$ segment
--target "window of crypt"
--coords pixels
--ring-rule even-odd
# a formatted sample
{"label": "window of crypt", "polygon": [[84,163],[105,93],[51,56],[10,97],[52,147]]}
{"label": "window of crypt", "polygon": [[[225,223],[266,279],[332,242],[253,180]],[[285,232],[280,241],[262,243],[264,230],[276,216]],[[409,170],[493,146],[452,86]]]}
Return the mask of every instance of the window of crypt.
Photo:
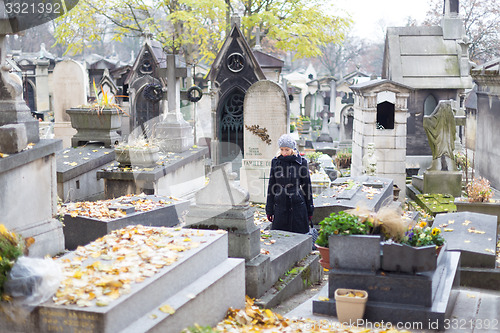
{"label": "window of crypt", "polygon": [[395,105],[392,103],[386,101],[381,103],[377,104],[377,114],[376,119],[377,125],[377,129],[394,129],[395,115]]}

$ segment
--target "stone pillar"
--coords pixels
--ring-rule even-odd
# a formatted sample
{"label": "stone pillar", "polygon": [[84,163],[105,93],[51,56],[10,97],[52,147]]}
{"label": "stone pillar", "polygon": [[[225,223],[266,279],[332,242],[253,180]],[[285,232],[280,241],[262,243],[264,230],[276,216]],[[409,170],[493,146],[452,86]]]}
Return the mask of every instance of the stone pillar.
{"label": "stone pillar", "polygon": [[38,112],[47,112],[50,110],[49,89],[48,73],[48,69],[50,62],[48,59],[42,59],[37,59],[36,64],[35,76],[36,84],[36,103]]}

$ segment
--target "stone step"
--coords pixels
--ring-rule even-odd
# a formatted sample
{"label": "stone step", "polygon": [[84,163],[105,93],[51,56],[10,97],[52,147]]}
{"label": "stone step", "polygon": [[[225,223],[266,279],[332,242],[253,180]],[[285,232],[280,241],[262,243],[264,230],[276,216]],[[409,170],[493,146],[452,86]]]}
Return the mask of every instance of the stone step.
{"label": "stone step", "polygon": [[[72,332],[75,327],[84,328],[86,327],[97,332],[118,332],[126,328],[134,322],[163,303],[163,302],[194,283],[203,276],[226,261],[228,256],[227,247],[227,233],[219,233],[214,231],[182,229],[180,237],[189,237],[191,241],[200,243],[199,247],[180,253],[181,257],[172,265],[164,267],[156,274],[139,283],[132,284],[130,292],[111,302],[107,306],[101,307],[94,305],[87,307],[79,307],[75,305],[57,305],[50,301],[43,304],[39,308],[39,315],[37,319],[40,324],[39,331],[44,332],[56,329],[61,332]],[[73,252],[63,257],[70,259],[77,254]],[[70,318],[74,321],[64,322],[66,318]],[[83,320],[87,326],[82,326]]]}
{"label": "stone step", "polygon": [[[310,253],[312,249],[312,243],[311,236],[304,234],[300,234],[276,230],[269,230],[271,237],[261,243],[261,252],[266,253],[258,256],[246,263],[246,285],[247,295],[253,298],[259,298],[277,282],[279,278]],[[271,240],[276,241],[271,244]]]}
{"label": "stone step", "polygon": [[[244,259],[229,258],[203,275],[199,276],[197,280],[180,290],[176,294],[157,305],[157,306],[120,332],[125,333],[160,332],[179,332],[185,328],[198,324],[202,326],[214,326],[224,318],[229,307],[241,309],[245,307],[244,276]],[[165,305],[172,307],[176,311],[170,314],[161,311],[160,307]]]}
{"label": "stone step", "polygon": [[306,289],[314,283],[318,282],[322,279],[323,269],[319,263],[319,255],[315,254],[310,254],[301,261],[296,264],[293,268],[282,275],[278,282],[261,297],[255,300],[255,304],[264,308],[271,308],[276,306],[285,300]]}

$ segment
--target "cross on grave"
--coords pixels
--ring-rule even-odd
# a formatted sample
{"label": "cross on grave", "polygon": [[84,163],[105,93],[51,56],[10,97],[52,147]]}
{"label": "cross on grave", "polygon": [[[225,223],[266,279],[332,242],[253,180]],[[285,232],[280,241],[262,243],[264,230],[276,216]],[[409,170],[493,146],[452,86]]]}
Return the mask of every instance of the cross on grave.
{"label": "cross on grave", "polygon": [[263,189],[263,193],[267,193],[266,184],[266,180],[268,180],[271,178],[266,177],[266,173],[264,171],[264,175],[263,177],[259,177],[258,179],[262,179],[263,180],[263,184],[264,188]]}
{"label": "cross on grave", "polygon": [[180,113],[180,103],[181,95],[180,97],[181,78],[186,77],[190,71],[187,70],[187,67],[177,67],[176,56],[173,54],[167,54],[167,68],[160,68],[158,71],[160,77],[166,77],[167,81],[167,93],[163,95],[163,100],[168,100],[168,106],[166,114],[168,123],[170,117],[173,121],[177,120],[177,114]]}
{"label": "cross on grave", "polygon": [[328,122],[329,118],[334,116],[334,112],[329,112],[329,107],[328,105],[324,105],[324,107],[322,111],[317,112],[317,116],[321,118],[323,120],[322,124],[322,128],[319,141],[333,141],[330,136],[328,128]]}
{"label": "cross on grave", "polygon": [[255,35],[256,41],[255,45],[254,50],[262,50],[262,48],[260,44],[261,38],[261,36],[265,36],[265,33],[261,33],[260,28],[261,27],[256,26],[255,28],[255,32],[251,34]]}

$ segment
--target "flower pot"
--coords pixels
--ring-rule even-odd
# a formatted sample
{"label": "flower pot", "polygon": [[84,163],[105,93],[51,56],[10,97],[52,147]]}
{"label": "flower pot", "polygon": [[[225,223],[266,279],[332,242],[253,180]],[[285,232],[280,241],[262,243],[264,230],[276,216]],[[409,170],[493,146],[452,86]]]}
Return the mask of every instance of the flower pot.
{"label": "flower pot", "polygon": [[123,166],[140,166],[142,167],[155,166],[157,161],[159,160],[159,147],[130,148],[132,147],[115,147],[115,157],[118,162]]}
{"label": "flower pot", "polygon": [[380,235],[333,235],[329,237],[330,259],[330,266],[334,269],[362,270],[377,271],[380,267],[381,248],[380,243],[381,238]]}
{"label": "flower pot", "polygon": [[326,269],[330,269],[330,264],[329,266],[330,259],[329,248],[320,246],[316,244],[316,246],[319,252],[320,252],[321,258],[319,261],[320,265],[324,268]]}
{"label": "flower pot", "polygon": [[335,290],[335,295],[337,318],[341,323],[346,323],[347,325],[351,325],[356,324],[357,320],[363,319],[364,314],[368,297],[367,291],[361,290],[339,288]]}
{"label": "flower pot", "polygon": [[117,132],[121,126],[122,111],[115,109],[109,109],[95,110],[87,108],[73,108],[65,111],[70,117],[72,127],[76,129],[77,133],[71,138],[72,146],[74,147],[91,142],[98,142],[102,143],[107,147],[111,147],[120,142],[122,137]]}
{"label": "flower pot", "polygon": [[310,121],[303,121],[297,125],[297,129],[299,133],[303,134],[304,133],[308,133],[310,131],[311,123]]}
{"label": "flower pot", "polygon": [[383,253],[382,260],[382,270],[389,271],[414,274],[420,272],[431,271],[436,269],[437,265],[437,251],[435,245],[416,247],[409,246],[405,244],[391,243],[383,243],[382,248]]}

